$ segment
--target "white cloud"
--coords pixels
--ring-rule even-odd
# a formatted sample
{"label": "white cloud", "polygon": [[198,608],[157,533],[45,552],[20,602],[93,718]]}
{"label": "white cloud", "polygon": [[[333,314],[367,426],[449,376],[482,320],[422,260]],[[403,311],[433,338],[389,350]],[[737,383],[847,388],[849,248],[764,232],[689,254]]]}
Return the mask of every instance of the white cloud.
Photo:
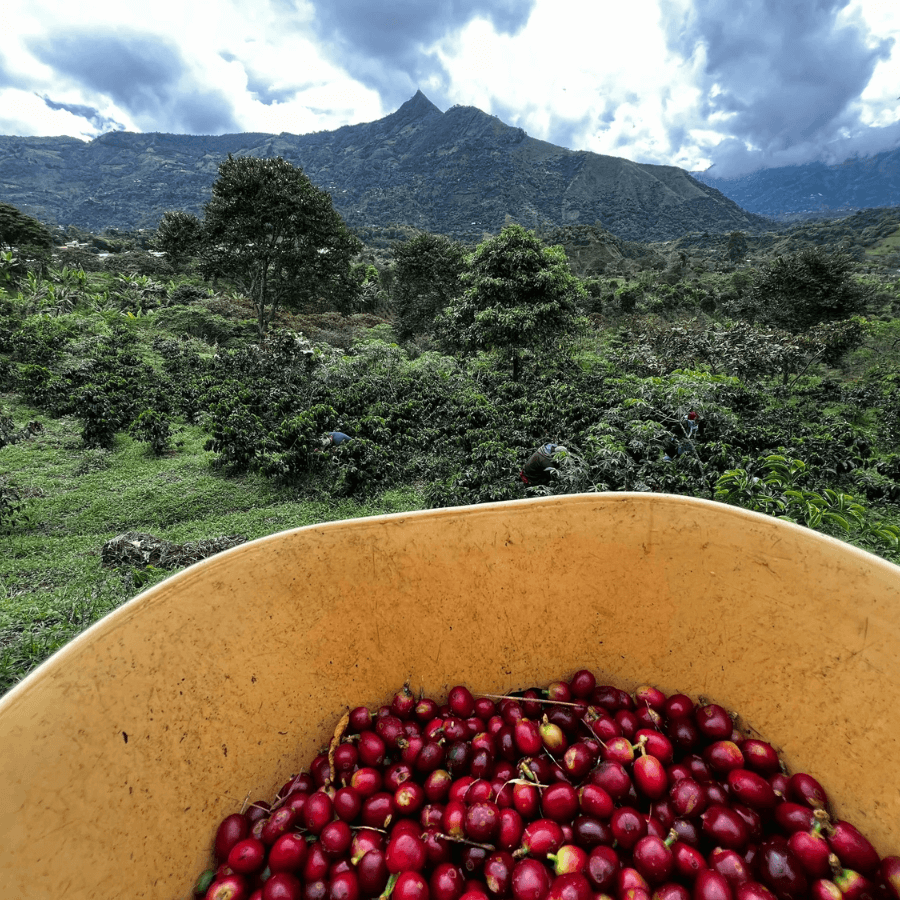
{"label": "white cloud", "polygon": [[[176,131],[187,126],[303,134],[378,119],[395,108],[362,69],[334,52],[348,34],[316,36],[313,0],[257,0],[252,5],[234,0],[161,0],[151,6],[133,7],[116,0],[85,0],[78,4],[61,4],[54,0],[10,0],[5,4],[4,41],[0,49],[0,132],[92,137],[111,124],[131,130]],[[704,169],[713,159],[753,160],[753,128],[735,129],[749,117],[724,101],[736,98],[734,79],[717,87],[725,93],[716,109],[716,69],[707,67],[704,38],[711,22],[728,13],[726,0],[537,0],[525,26],[518,30],[494,25],[486,14],[424,48],[409,36],[404,53],[367,62],[395,75],[394,90],[409,81],[438,103],[474,105],[536,136],[568,147],[652,162]],[[893,36],[889,58],[884,50],[865,86],[827,126],[779,147],[771,143],[761,164],[774,164],[881,145],[893,139],[900,116],[900,4],[876,0],[850,0],[834,21],[849,35],[866,26],[870,46]],[[125,48],[136,35],[166,50],[180,69],[150,85],[138,99],[102,89],[102,79],[84,77],[76,60],[65,70],[49,56],[39,58],[42,39],[77,32],[101,36],[113,47],[118,34]],[[724,19],[736,38],[760,25],[739,17]],[[748,101],[759,104],[768,96],[762,86],[748,85]],[[787,22],[791,4],[771,7]],[[443,68],[421,62],[431,52]],[[365,52],[376,54],[383,43],[375,41]],[[90,57],[91,39],[84,37],[84,54]],[[97,111],[95,116],[75,114],[79,108]],[[836,10],[842,0],[830,0],[824,5]]]}
{"label": "white cloud", "polygon": [[630,3],[599,3],[594,0],[570,0],[564,3],[539,3],[523,32],[514,38],[497,34],[486,21],[472,22],[452,45],[437,48],[452,77],[451,89],[457,101],[490,111],[512,112],[511,120],[534,136],[551,140],[566,133],[569,147],[645,161],[666,162],[683,148],[669,146],[671,123],[689,114],[699,98],[692,80],[693,69],[672,56],[666,48],[655,0],[636,0]]}

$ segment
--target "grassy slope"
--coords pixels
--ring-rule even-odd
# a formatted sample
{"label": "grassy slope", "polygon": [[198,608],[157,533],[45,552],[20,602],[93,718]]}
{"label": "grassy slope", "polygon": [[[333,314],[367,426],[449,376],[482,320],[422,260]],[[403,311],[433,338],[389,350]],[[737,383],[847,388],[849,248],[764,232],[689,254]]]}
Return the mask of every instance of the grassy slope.
{"label": "grassy slope", "polygon": [[211,471],[203,444],[206,437],[198,427],[184,427],[179,437],[185,444],[169,456],[153,458],[145,446],[120,433],[111,452],[84,449],[74,419],[53,419],[21,403],[14,394],[0,397],[19,427],[36,418],[46,430],[35,438],[1,448],[0,476],[11,476],[27,501],[28,524],[0,538],[0,692],[5,691],[52,652],[104,614],[172,572],[158,570],[134,576],[101,567],[100,550],[104,542],[125,531],[139,531],[177,542],[238,534],[252,539],[287,529],[324,521],[421,508],[421,500],[412,489],[390,492],[366,505],[353,501],[318,503],[295,501],[288,492],[259,477],[226,478]]}
{"label": "grassy slope", "polygon": [[866,250],[866,257],[873,260],[877,260],[895,256],[900,253],[900,226],[893,233],[881,239],[873,246]]}

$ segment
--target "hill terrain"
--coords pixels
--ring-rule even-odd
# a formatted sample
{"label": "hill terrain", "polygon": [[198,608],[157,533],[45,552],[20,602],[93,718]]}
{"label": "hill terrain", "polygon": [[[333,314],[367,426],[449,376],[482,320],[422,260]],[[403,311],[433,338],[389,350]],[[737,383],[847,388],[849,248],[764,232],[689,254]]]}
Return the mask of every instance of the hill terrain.
{"label": "hill terrain", "polygon": [[218,136],[201,136],[112,132],[86,143],[71,137],[0,137],[0,199],[44,222],[99,232],[105,229],[154,229],[164,211],[177,209],[201,214],[221,161],[229,154],[284,158],[301,167],[313,183],[331,193],[336,208],[352,228],[404,225],[475,241],[513,221],[532,229],[597,224],[620,238],[632,241],[673,240],[688,231],[758,231],[772,226],[678,167],[634,163],[625,159],[563,148],[534,138],[473,107],[456,106],[443,113],[419,91],[397,111],[378,121],[307,135],[250,133]]}
{"label": "hill terrain", "polygon": [[900,147],[865,158],[855,157],[833,166],[818,162],[794,166],[761,169],[735,178],[717,178],[714,169],[692,173],[697,180],[720,191],[748,211],[781,221],[831,217],[843,217],[861,209],[896,206],[900,205]]}

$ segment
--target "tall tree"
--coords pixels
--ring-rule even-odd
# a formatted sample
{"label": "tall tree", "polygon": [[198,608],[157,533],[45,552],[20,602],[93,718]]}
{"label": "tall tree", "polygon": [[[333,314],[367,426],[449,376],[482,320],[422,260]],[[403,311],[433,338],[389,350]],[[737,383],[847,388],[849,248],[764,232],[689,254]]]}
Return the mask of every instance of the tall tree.
{"label": "tall tree", "polygon": [[260,336],[264,335],[276,311],[281,307],[300,309],[322,305],[323,296],[339,308],[354,289],[350,274],[350,258],[361,249],[361,242],[351,233],[333,207],[329,193],[316,188],[300,168],[281,158],[229,157],[219,167],[219,176],[212,189],[212,197],[205,207],[201,271],[208,276],[220,275],[232,279],[250,298],[255,306]]}
{"label": "tall tree", "polygon": [[28,270],[35,262],[42,275],[46,272],[54,242],[52,234],[43,224],[25,214],[10,204],[0,203],[0,251],[5,253],[0,280],[14,282],[23,277]]}
{"label": "tall tree", "polygon": [[157,250],[164,252],[174,267],[180,267],[188,259],[199,252],[202,240],[203,226],[199,218],[194,214],[182,211],[166,211],[162,216],[153,239],[153,244]]}
{"label": "tall tree", "polygon": [[393,248],[393,275],[392,288],[394,312],[397,320],[397,333],[401,340],[432,329],[437,315],[462,289],[460,277],[465,269],[466,249],[464,245],[445,236],[421,232],[409,241],[394,243]]}
{"label": "tall tree", "polygon": [[846,253],[826,251],[820,248],[811,248],[778,257],[760,271],[742,301],[742,311],[747,317],[797,333],[822,323],[845,319],[864,311],[869,292],[852,278],[853,261]]}
{"label": "tall tree", "polygon": [[439,318],[438,329],[443,343],[451,349],[497,351],[510,362],[513,380],[518,380],[522,355],[525,350],[545,351],[559,345],[562,339],[583,327],[584,321],[579,308],[587,297],[580,281],[570,271],[564,250],[558,246],[544,248],[535,234],[518,225],[509,225],[498,235],[483,242],[468,259],[468,269],[462,276],[465,291],[450,302]]}

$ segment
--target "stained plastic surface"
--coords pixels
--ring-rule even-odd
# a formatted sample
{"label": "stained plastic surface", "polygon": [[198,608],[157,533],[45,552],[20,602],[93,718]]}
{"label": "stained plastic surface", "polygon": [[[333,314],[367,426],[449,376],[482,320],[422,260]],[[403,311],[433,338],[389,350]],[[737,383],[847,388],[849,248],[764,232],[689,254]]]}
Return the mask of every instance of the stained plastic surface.
{"label": "stained plastic surface", "polygon": [[5,896],[20,898],[182,898],[206,864],[216,824],[249,797],[267,799],[325,745],[339,716],[351,705],[384,703],[405,682],[437,697],[458,682],[491,694],[557,679],[587,666],[602,679],[629,689],[646,682],[720,703],[740,714],[742,724],[780,747],[791,768],[813,773],[829,791],[839,815],[857,825],[883,854],[900,851],[900,734],[896,706],[900,690],[900,568],[814,532],[719,504],[679,497],[619,493],[570,496],[365,519],[302,528],[243,545],[185,570],[129,602],[73,641],[0,701],[0,870]]}

